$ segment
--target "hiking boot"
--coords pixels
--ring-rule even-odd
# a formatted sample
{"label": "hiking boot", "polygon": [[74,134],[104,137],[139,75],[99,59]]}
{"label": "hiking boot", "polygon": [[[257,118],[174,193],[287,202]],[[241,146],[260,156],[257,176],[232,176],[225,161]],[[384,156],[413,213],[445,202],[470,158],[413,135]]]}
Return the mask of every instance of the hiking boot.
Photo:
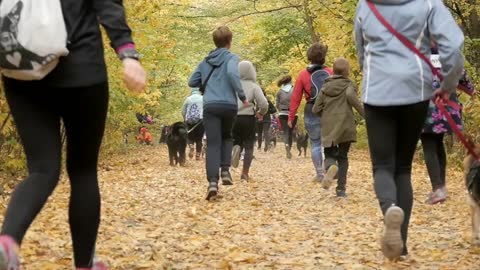
{"label": "hiking boot", "polygon": [[338,171],[338,166],[336,165],[331,165],[328,169],[322,182],[322,187],[325,189],[329,189],[332,184],[333,184],[334,180],[335,177]]}
{"label": "hiking boot", "polygon": [[94,262],[93,266],[91,267],[93,268],[76,268],[76,270],[108,270],[107,266],[104,263],[100,262]]}
{"label": "hiking boot", "polygon": [[346,198],[347,196],[346,191],[342,189],[338,190],[337,188],[336,192],[336,196],[339,198]]}
{"label": "hiking boot", "polygon": [[442,187],[437,189],[429,194],[425,202],[428,204],[432,205],[443,202],[447,199],[447,191],[445,186]]}
{"label": "hiking boot", "polygon": [[232,167],[237,168],[238,168],[240,160],[241,151],[241,147],[238,145],[234,145],[232,151]]}
{"label": "hiking boot", "polygon": [[241,180],[248,181],[249,179],[249,174],[248,170],[243,170],[242,174],[241,175]]}
{"label": "hiking boot", "polygon": [[195,146],[191,145],[189,147],[189,153],[188,155],[191,160],[194,156],[194,147]]}
{"label": "hiking boot", "polygon": [[230,173],[228,170],[222,170],[221,174],[222,184],[225,185],[233,185],[233,181]]}
{"label": "hiking boot", "polygon": [[208,183],[210,184],[209,185],[207,191],[207,195],[206,200],[212,200],[216,198],[218,194],[218,183],[216,181],[212,181]]}
{"label": "hiking boot", "polygon": [[19,246],[12,237],[4,235],[0,236],[0,270],[20,270],[20,263],[18,254],[19,250]]}
{"label": "hiking boot", "polygon": [[404,212],[399,206],[392,205],[387,211],[384,218],[385,226],[384,230],[384,234],[381,243],[381,249],[384,256],[391,260],[398,259],[402,254],[404,247],[403,241],[401,235],[401,226],[404,220]]}

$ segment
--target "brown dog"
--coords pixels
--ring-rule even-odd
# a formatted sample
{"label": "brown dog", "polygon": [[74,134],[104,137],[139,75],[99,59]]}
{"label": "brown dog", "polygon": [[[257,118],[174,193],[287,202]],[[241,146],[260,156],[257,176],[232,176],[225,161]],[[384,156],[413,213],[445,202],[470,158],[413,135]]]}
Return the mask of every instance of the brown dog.
{"label": "brown dog", "polygon": [[[466,185],[468,193],[468,200],[471,208],[472,220],[472,244],[476,246],[480,246],[480,196],[479,192],[480,182],[480,162],[476,161],[474,157],[470,153],[464,160],[464,169]],[[480,147],[475,150],[478,153],[480,153]]]}

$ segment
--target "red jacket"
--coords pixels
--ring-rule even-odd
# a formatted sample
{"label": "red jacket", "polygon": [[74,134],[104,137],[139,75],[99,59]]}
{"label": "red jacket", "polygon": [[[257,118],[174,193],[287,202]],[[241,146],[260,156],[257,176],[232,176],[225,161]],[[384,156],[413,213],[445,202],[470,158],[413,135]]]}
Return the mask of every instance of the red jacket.
{"label": "red jacket", "polygon": [[[289,121],[293,122],[298,109],[301,103],[302,97],[304,95],[306,101],[309,98],[311,90],[311,82],[310,73],[305,69],[299,73],[297,78],[293,92],[291,97],[289,113]],[[330,68],[326,67],[323,69],[331,75],[334,73]]]}

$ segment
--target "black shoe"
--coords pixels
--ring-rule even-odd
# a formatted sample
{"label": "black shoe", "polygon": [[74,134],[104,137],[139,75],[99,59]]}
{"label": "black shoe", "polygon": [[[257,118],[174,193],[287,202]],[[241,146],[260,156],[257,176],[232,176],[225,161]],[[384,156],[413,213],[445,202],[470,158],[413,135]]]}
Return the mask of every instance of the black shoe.
{"label": "black shoe", "polygon": [[218,183],[216,182],[209,182],[209,185],[207,191],[207,195],[206,200],[212,200],[216,198],[218,194]]}
{"label": "black shoe", "polygon": [[233,185],[233,181],[230,173],[228,170],[225,170],[221,172],[221,177],[223,186],[224,185]]}
{"label": "black shoe", "polygon": [[336,190],[336,196],[340,198],[346,198],[347,196],[346,191],[344,190]]}

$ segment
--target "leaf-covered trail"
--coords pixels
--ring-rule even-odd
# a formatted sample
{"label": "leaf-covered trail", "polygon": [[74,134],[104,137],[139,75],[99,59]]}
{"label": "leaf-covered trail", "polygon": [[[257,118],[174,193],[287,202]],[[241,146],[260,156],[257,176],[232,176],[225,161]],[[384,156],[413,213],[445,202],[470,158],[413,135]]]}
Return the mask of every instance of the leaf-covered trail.
{"label": "leaf-covered trail", "polygon": [[[283,155],[281,144],[272,153],[257,153],[251,173],[253,180],[246,184],[239,181],[239,170],[233,170],[235,185],[231,187],[220,187],[223,198],[213,204],[204,200],[206,185],[203,162],[189,161],[186,168],[173,168],[168,166],[166,146],[140,148],[104,161],[100,173],[103,202],[101,231],[98,244],[98,255],[109,263],[112,269],[343,269],[477,269],[480,251],[470,247],[469,213],[462,184],[461,172],[450,171],[448,175],[450,198],[444,205],[428,206],[422,202],[430,188],[423,165],[417,164],[414,170],[415,205],[410,234],[409,248],[413,259],[399,263],[385,263],[379,249],[378,240],[381,230],[381,216],[372,188],[371,172],[368,154],[364,151],[352,151],[351,156],[347,199],[336,199],[333,188],[327,192],[318,184],[311,181],[312,164],[309,158],[296,157],[288,162]],[[64,179],[26,237],[22,251],[24,265],[26,270],[71,269],[71,246],[68,231],[67,214],[68,184]],[[1,204],[5,206],[5,197]]]}

